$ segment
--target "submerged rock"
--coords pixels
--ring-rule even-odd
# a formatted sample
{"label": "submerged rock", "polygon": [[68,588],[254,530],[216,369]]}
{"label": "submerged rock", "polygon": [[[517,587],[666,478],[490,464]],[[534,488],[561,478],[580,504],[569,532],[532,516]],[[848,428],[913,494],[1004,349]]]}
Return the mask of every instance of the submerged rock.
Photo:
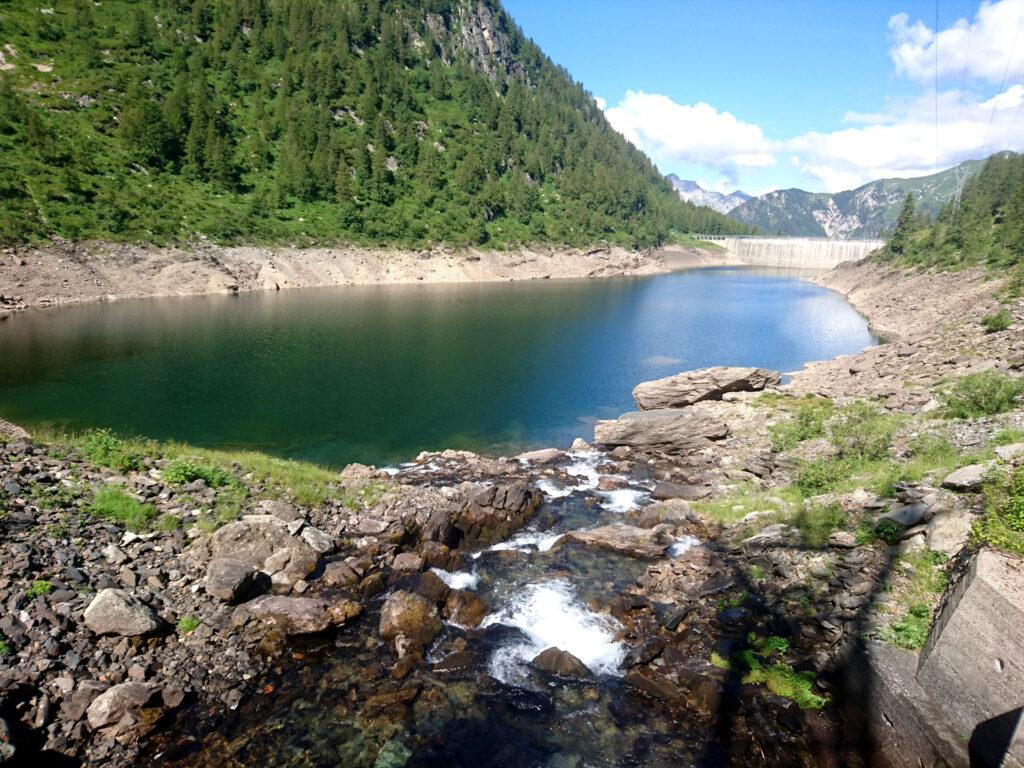
{"label": "submerged rock", "polygon": [[657,525],[652,528],[645,528],[622,524],[612,524],[588,530],[574,531],[568,533],[559,539],[555,546],[561,546],[570,542],[576,542],[586,546],[603,549],[639,558],[655,558],[663,556],[667,548],[676,542],[672,525]]}
{"label": "submerged rock", "polygon": [[84,613],[84,622],[94,633],[104,635],[109,634],[130,637],[144,635],[157,629],[160,625],[160,620],[150,607],[134,596],[121,589],[108,588],[99,592],[86,609]]}
{"label": "submerged rock", "polygon": [[757,368],[733,367],[712,367],[685,372],[658,380],[641,383],[634,388],[633,397],[641,411],[665,408],[681,408],[703,400],[718,400],[727,392],[760,391],[769,385],[778,385],[781,381],[781,376],[778,372]]}

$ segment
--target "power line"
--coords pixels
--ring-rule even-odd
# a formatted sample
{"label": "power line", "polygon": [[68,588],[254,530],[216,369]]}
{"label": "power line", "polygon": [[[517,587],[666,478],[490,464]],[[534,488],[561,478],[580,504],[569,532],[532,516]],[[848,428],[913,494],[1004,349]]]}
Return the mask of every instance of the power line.
{"label": "power line", "polygon": [[934,61],[934,96],[935,146],[933,172],[937,172],[939,159],[939,92],[938,88],[939,74],[938,66],[939,62],[939,0],[935,1],[935,14]]}

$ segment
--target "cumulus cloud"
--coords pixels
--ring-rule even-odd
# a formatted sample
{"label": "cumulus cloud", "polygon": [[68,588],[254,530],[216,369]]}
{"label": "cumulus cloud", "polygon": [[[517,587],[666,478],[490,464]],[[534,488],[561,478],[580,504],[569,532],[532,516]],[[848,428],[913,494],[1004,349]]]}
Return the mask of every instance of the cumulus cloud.
{"label": "cumulus cloud", "polygon": [[631,142],[659,162],[682,163],[699,163],[734,179],[738,168],[762,168],[774,165],[776,144],[766,138],[760,126],[740,120],[731,113],[718,110],[703,101],[692,105],[678,104],[667,96],[629,90],[617,106],[606,109],[606,115],[610,123]]}
{"label": "cumulus cloud", "polygon": [[1021,21],[1024,16],[1024,0],[1000,0],[996,2],[982,2],[973,20],[960,19],[944,30],[934,30],[920,20],[911,23],[908,14],[902,13],[892,16],[889,21],[889,30],[892,40],[890,54],[897,75],[923,82],[934,80],[937,60],[939,77],[963,75],[993,83],[1001,83],[1005,72],[1011,81],[1024,76],[1024,42],[1021,38]]}

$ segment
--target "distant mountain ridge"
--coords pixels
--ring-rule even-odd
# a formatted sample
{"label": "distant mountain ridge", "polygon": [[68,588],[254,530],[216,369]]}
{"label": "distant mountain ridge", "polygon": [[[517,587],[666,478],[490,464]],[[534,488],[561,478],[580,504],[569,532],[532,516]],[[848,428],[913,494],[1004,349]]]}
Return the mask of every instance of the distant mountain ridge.
{"label": "distant mountain ridge", "polygon": [[751,196],[739,190],[726,194],[704,189],[697,183],[693,181],[680,179],[676,174],[669,174],[667,178],[682,199],[695,205],[708,207],[723,214],[727,213],[739,205],[752,198]]}
{"label": "distant mountain ridge", "polygon": [[958,173],[964,178],[974,175],[983,165],[983,160],[971,160],[935,174],[909,179],[892,178],[873,181],[855,189],[832,194],[808,192],[800,189],[777,190],[748,200],[728,211],[730,217],[754,227],[766,234],[793,236],[809,236],[851,239],[884,237],[892,230],[904,199],[909,190],[914,196],[917,209],[935,215],[955,193]]}

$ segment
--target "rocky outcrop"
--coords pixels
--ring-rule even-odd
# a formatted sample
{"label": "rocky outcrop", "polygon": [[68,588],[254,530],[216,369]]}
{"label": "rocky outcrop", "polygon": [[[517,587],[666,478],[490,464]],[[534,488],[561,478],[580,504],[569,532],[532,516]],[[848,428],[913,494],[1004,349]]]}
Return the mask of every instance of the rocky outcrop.
{"label": "rocky outcrop", "polygon": [[95,633],[101,635],[114,635],[133,637],[147,634],[156,630],[160,625],[159,619],[150,607],[124,590],[109,588],[99,592],[86,609],[84,613],[84,622]]}
{"label": "rocky outcrop", "polygon": [[690,453],[709,446],[711,442],[724,439],[730,432],[725,422],[689,409],[659,409],[627,413],[614,420],[598,421],[595,427],[595,442],[608,447],[625,446],[642,449],[663,451],[667,453]]}
{"label": "rocky outcrop", "polygon": [[660,524],[650,528],[645,528],[622,524],[613,524],[596,528],[569,532],[559,539],[555,546],[562,546],[573,542],[589,547],[603,549],[632,557],[653,559],[663,556],[667,548],[676,542],[673,526]]}
{"label": "rocky outcrop", "polygon": [[639,384],[633,390],[634,401],[641,410],[653,410],[665,408],[682,408],[704,400],[719,400],[727,392],[756,392],[781,383],[781,375],[777,372],[759,368],[731,367],[713,367],[684,372],[673,376]]}
{"label": "rocky outcrop", "polygon": [[453,517],[452,524],[460,532],[462,541],[468,544],[488,545],[506,539],[527,522],[541,503],[542,493],[530,488],[524,479],[508,484],[488,484],[471,491],[464,507]]}
{"label": "rocky outcrop", "polygon": [[248,565],[267,574],[275,586],[287,589],[298,581],[306,578],[317,566],[320,556],[333,549],[333,542],[323,532],[305,525],[301,520],[288,523],[273,515],[245,515],[240,520],[227,524],[215,532],[209,543],[210,551],[214,559],[228,559]]}

